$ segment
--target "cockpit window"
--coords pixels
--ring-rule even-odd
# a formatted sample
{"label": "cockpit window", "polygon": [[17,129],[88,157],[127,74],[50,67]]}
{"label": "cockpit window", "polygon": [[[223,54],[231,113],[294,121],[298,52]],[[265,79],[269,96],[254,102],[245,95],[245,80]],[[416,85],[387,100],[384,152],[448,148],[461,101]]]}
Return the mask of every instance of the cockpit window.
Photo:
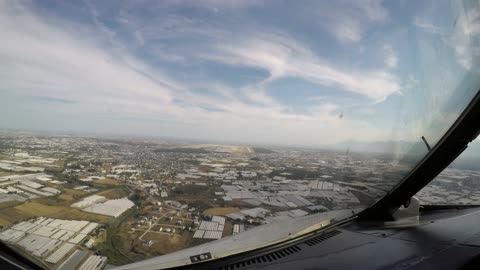
{"label": "cockpit window", "polygon": [[480,205],[480,192],[477,187],[477,184],[480,179],[480,169],[479,164],[480,158],[479,153],[480,141],[477,139],[447,168],[430,183],[421,190],[416,196],[420,201],[421,204],[428,205]]}
{"label": "cockpit window", "polygon": [[[438,142],[475,95],[480,87],[479,60],[480,9],[477,1],[305,1],[301,3],[274,1],[189,1],[23,1],[0,1],[0,215],[0,240],[43,268],[62,269],[114,266],[128,268],[152,264],[160,268],[217,258],[283,241],[350,217],[375,203],[401,181]],[[480,195],[472,191],[467,198],[462,196],[479,175],[469,168],[452,166],[419,195],[425,203],[441,193],[448,199],[477,204]]]}

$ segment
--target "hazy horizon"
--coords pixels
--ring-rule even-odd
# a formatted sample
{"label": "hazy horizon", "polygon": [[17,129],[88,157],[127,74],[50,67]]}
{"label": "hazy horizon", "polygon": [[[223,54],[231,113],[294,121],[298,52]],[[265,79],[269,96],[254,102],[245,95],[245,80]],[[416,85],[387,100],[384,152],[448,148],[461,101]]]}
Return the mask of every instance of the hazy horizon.
{"label": "hazy horizon", "polygon": [[[351,151],[359,153],[372,154],[402,154],[399,152],[394,152],[400,150],[403,154],[414,148],[419,147],[416,151],[423,151],[424,143],[420,140],[415,142],[411,141],[367,141],[349,140],[329,145],[313,145],[297,143],[293,143],[288,145],[284,145],[260,143],[254,143],[245,141],[219,140],[214,140],[174,137],[158,135],[122,134],[107,134],[109,133],[98,134],[86,132],[73,132],[51,131],[29,130],[0,129],[0,132],[10,132],[25,133],[44,136],[62,136],[85,137],[126,140],[134,139],[137,140],[153,140],[157,142],[162,142],[188,144],[204,144],[233,145],[259,147],[286,148],[297,148],[315,150],[323,150],[340,152],[345,151]],[[477,139],[472,142],[464,153],[457,159],[457,163],[463,162],[472,163],[471,158],[480,158],[480,140]],[[407,150],[404,146],[408,146]]]}

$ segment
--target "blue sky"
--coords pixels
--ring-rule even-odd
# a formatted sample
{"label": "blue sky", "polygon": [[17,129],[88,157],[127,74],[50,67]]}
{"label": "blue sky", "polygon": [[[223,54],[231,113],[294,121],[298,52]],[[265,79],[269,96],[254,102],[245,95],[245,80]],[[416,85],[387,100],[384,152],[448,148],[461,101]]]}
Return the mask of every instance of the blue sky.
{"label": "blue sky", "polygon": [[402,140],[417,141],[423,134],[434,143],[452,122],[478,88],[478,72],[480,20],[479,9],[469,1],[458,2],[440,1],[302,1],[294,6],[291,1],[231,1],[227,0],[187,1],[86,1],[0,1],[0,31],[3,41],[0,46],[0,128],[188,138],[214,141],[319,146],[350,140],[374,141],[383,140]]}

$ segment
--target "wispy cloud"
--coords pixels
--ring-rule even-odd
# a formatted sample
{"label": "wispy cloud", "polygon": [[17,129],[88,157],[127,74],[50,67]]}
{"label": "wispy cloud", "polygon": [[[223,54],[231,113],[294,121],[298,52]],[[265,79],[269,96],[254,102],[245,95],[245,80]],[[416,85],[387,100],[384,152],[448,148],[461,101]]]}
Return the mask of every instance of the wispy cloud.
{"label": "wispy cloud", "polygon": [[383,48],[385,52],[385,58],[384,56],[386,68],[387,67],[390,68],[394,68],[397,66],[398,62],[398,58],[392,46],[388,44],[385,44]]}
{"label": "wispy cloud", "polygon": [[[15,9],[4,3],[2,7],[3,13],[0,20],[1,24],[1,36],[10,41],[2,43],[0,55],[2,62],[0,69],[0,75],[2,82],[2,88],[13,89],[18,92],[36,93],[36,95],[57,96],[81,102],[103,103],[112,100],[118,101],[122,99],[126,101],[132,98],[154,100],[167,111],[172,112],[176,110],[171,106],[172,92],[167,88],[127,65],[122,59],[117,59],[96,44],[94,40],[80,39],[75,35],[43,21],[29,12],[27,7],[15,7]],[[155,80],[162,80],[158,75]],[[60,26],[66,22],[58,22]],[[168,85],[167,81],[164,85]]]}
{"label": "wispy cloud", "polygon": [[370,25],[388,20],[388,11],[383,6],[381,0],[368,0],[364,1],[337,1],[328,8],[326,9],[319,9],[317,12],[324,28],[337,39],[342,42],[349,43],[359,43],[363,38],[364,34]]}
{"label": "wispy cloud", "polygon": [[414,21],[414,25],[418,27],[424,31],[428,32],[428,33],[444,35],[445,34],[445,30],[424,19],[417,17],[416,17]]}
{"label": "wispy cloud", "polygon": [[449,39],[450,44],[454,47],[458,62],[466,69],[470,70],[480,63],[480,8],[478,5],[474,6],[466,6],[460,5],[460,12],[456,22],[455,29]]}
{"label": "wispy cloud", "polygon": [[[334,87],[344,91],[362,95],[376,102],[381,102],[394,93],[399,93],[401,89],[398,78],[388,70],[395,66],[398,61],[393,50],[387,51],[387,69],[382,66],[376,68],[360,69],[347,66],[337,66],[327,61],[311,49],[309,45],[280,29],[266,25],[259,25],[244,19],[237,23],[229,17],[226,24],[215,20],[205,20],[196,18],[181,16],[164,11],[159,19],[145,19],[126,15],[125,24],[131,29],[135,29],[135,35],[140,36],[145,49],[154,55],[158,59],[168,62],[186,65],[204,60],[223,63],[233,66],[240,66],[258,68],[268,71],[270,75],[267,80],[271,82],[281,78],[293,77],[303,79],[325,87]],[[325,27],[351,40],[359,41],[369,24],[383,22],[388,20],[388,11],[382,6],[381,1],[367,1],[360,3],[356,1],[341,1],[325,7],[307,10],[302,6],[299,12],[306,12],[305,17],[312,15],[318,20],[319,27]],[[180,1],[176,5],[191,5],[204,7],[210,5],[208,1],[195,4]],[[193,42],[184,42],[186,39]]]}
{"label": "wispy cloud", "polygon": [[[337,87],[344,91],[360,94],[378,102],[383,100],[390,95],[400,92],[400,84],[394,75],[383,69],[365,70],[350,70],[343,68],[339,68],[321,59],[307,48],[285,36],[269,34],[261,34],[256,36],[253,34],[245,39],[228,38],[224,43],[216,43],[212,46],[201,46],[199,51],[192,50],[191,58],[198,58],[221,62],[232,65],[249,66],[267,70],[271,76],[266,80],[271,81],[286,77],[296,77],[307,80],[320,85]],[[392,49],[389,61],[390,66],[396,64]]]}
{"label": "wispy cloud", "polygon": [[38,100],[44,102],[65,103],[63,104],[75,104],[76,102],[77,101],[65,99],[56,97],[42,96],[34,96],[32,97],[34,100]]}
{"label": "wispy cloud", "polygon": [[454,10],[456,18],[452,26],[445,27],[440,26],[433,23],[429,20],[421,17],[416,17],[414,23],[415,26],[430,34],[438,35],[444,43],[453,49],[458,63],[467,70],[472,70],[474,64],[478,64],[480,60],[480,44],[479,40],[480,36],[480,9],[478,4],[469,5],[468,2],[457,2]]}
{"label": "wispy cloud", "polygon": [[245,0],[241,1],[233,0],[166,0],[164,4],[176,6],[183,5],[193,6],[206,8],[211,9],[216,9],[220,8],[229,9],[244,9],[257,6],[261,6],[263,3],[263,1],[251,0]]}

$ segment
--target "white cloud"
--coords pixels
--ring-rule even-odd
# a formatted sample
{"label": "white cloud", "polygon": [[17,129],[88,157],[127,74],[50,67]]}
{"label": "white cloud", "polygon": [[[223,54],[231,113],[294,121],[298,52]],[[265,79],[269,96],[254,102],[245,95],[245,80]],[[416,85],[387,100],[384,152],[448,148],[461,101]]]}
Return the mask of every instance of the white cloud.
{"label": "white cloud", "polygon": [[383,0],[369,0],[361,1],[351,0],[352,4],[357,5],[358,8],[364,11],[364,13],[368,18],[371,21],[376,22],[380,21],[384,21],[388,19],[388,11],[384,8],[382,4]]}
{"label": "white cloud", "polygon": [[321,23],[325,30],[331,34],[342,43],[359,43],[363,38],[364,34],[371,25],[388,20],[388,12],[382,5],[382,0],[348,1],[339,1],[329,2],[329,8],[319,8],[317,12]]}
{"label": "white cloud", "polygon": [[388,44],[385,44],[383,48],[385,52],[385,58],[384,56],[386,68],[387,67],[390,68],[394,68],[397,66],[398,62],[398,58],[392,46]]}
{"label": "white cloud", "polygon": [[236,0],[174,0],[172,1],[166,1],[173,5],[184,5],[202,7],[212,9],[217,9],[221,8],[228,9],[244,9],[257,6],[262,5],[263,1],[253,0],[244,0],[240,1]]}
{"label": "white cloud", "polygon": [[439,36],[446,45],[452,47],[458,63],[466,70],[472,70],[476,64],[480,63],[480,6],[474,3],[470,6],[464,6],[464,2],[457,2],[455,7],[453,10],[455,23],[453,24],[453,28],[440,27],[431,22],[431,20],[424,18],[416,17],[414,23],[415,26],[424,31]]}
{"label": "white cloud", "polygon": [[458,16],[456,20],[456,24],[452,34],[449,37],[449,42],[454,49],[459,63],[466,69],[471,70],[477,66],[480,62],[480,4],[473,7],[465,7],[460,4]]}
{"label": "white cloud", "polygon": [[424,31],[434,34],[438,34],[442,35],[445,34],[444,30],[441,28],[437,26],[436,26],[427,20],[424,19],[419,17],[415,17],[414,24],[414,25],[418,27]]}
{"label": "white cloud", "polygon": [[342,42],[347,42],[356,43],[361,41],[363,37],[364,28],[359,22],[359,21],[353,18],[346,17],[342,19],[331,23],[333,25],[328,26],[328,31],[337,39]]}

